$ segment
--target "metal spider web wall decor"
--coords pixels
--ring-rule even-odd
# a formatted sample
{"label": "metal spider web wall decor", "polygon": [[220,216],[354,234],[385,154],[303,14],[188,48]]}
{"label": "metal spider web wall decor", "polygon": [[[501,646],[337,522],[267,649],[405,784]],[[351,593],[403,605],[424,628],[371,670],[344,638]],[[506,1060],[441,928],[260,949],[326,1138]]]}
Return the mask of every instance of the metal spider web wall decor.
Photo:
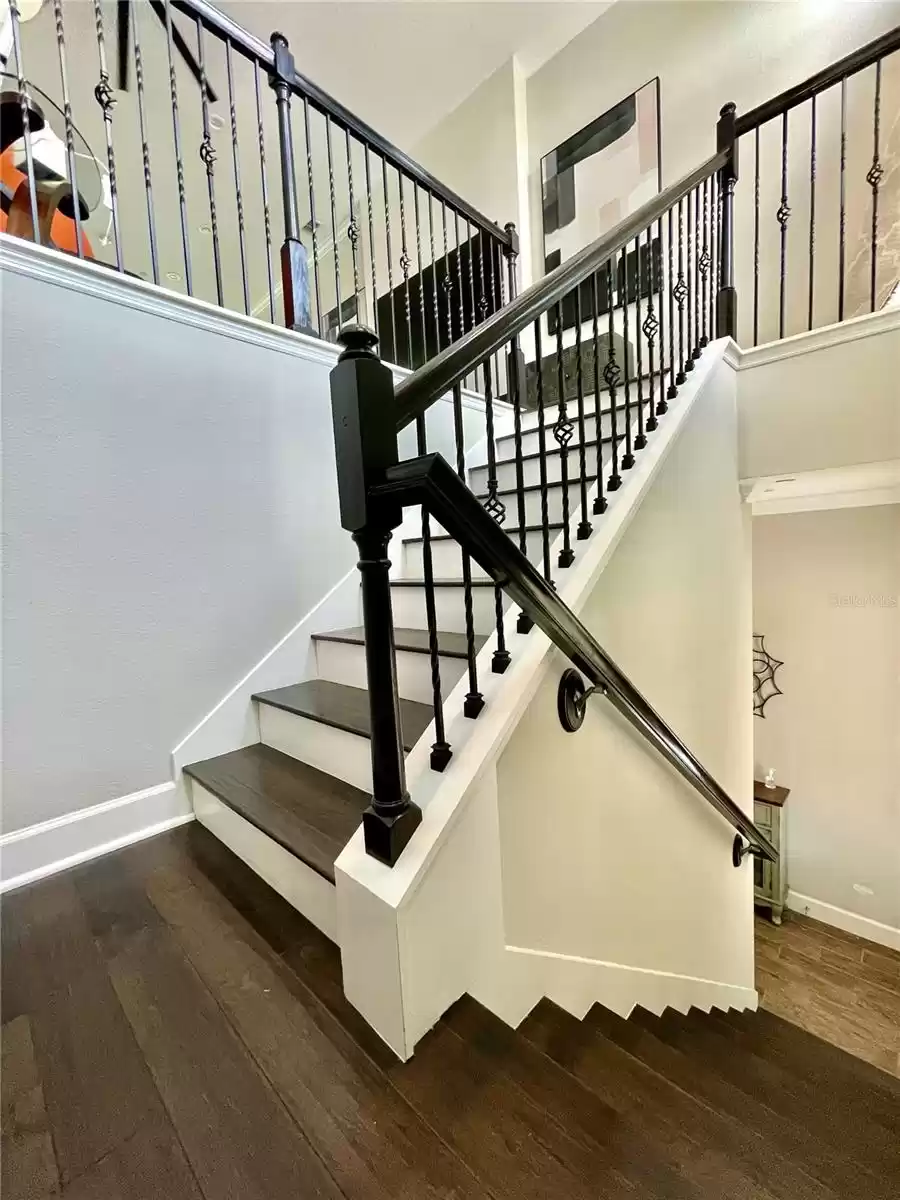
{"label": "metal spider web wall decor", "polygon": [[764,647],[764,635],[753,634],[753,668],[754,686],[753,709],[754,715],[763,718],[765,705],[774,696],[783,694],[775,680],[775,672],[783,665],[782,661],[775,658]]}

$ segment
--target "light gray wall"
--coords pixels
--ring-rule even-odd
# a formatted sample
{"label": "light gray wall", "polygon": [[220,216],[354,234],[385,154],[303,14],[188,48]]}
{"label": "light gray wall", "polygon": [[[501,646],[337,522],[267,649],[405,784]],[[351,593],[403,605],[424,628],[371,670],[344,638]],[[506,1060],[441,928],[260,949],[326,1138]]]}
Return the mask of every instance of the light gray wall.
{"label": "light gray wall", "polygon": [[755,630],[765,636],[767,649],[784,663],[776,676],[783,693],[767,703],[764,719],[754,720],[757,771],[776,768],[778,782],[792,789],[787,804],[789,887],[798,893],[900,929],[900,505],[758,517],[753,520],[753,581]]}
{"label": "light gray wall", "polygon": [[[216,318],[220,333],[145,289],[155,313],[71,289],[90,269],[66,262],[56,283],[11,270],[6,254],[2,274],[2,396],[4,550],[3,673],[3,827],[8,832],[159,783],[170,777],[170,750],[223,696],[355,563],[355,547],[339,525],[328,382],[331,361],[297,357],[297,339],[283,338],[281,349],[226,335],[232,317]],[[429,418],[430,448],[452,452],[451,405],[438,404]],[[467,442],[483,435],[483,412],[466,409]],[[404,435],[404,450],[414,452],[412,431]]]}

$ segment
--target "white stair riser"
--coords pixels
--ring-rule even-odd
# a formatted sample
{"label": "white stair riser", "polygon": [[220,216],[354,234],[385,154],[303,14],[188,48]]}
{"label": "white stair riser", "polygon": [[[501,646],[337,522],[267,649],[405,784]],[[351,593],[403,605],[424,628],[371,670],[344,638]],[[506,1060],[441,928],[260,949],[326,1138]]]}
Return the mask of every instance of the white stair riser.
{"label": "white stair riser", "polygon": [[[526,524],[540,524],[542,520],[541,509],[541,492],[536,489],[525,493],[525,514]],[[548,489],[548,518],[551,523],[561,522],[563,518],[563,488],[558,485]],[[579,501],[580,490],[578,484],[570,484],[568,489],[569,501],[569,521],[577,514],[577,508]],[[502,497],[505,503],[516,504],[515,497],[511,495]]]}
{"label": "white stair riser", "polygon": [[368,792],[372,792],[371,739],[339,729],[265,703],[258,703],[261,742],[302,762]]}
{"label": "white stair riser", "polygon": [[334,885],[287,851],[192,779],[191,794],[197,819],[265,881],[332,941],[338,943],[336,891]]}
{"label": "white stair riser", "polygon": [[[432,542],[432,557],[434,577],[447,579],[462,578],[461,555],[459,545],[451,539],[442,539]],[[403,573],[406,578],[422,578],[424,569],[422,541],[409,542],[404,546]],[[538,562],[542,551],[541,532],[537,531],[526,532],[526,553],[532,562]],[[486,573],[474,560],[470,559],[473,580],[486,578]],[[516,520],[516,512],[508,513],[507,522]],[[519,545],[518,534],[513,532],[510,536],[515,544]],[[551,540],[557,535],[551,531]]]}
{"label": "white stair riser", "polygon": [[[412,629],[427,629],[427,622],[424,587],[393,587],[391,595],[394,626]],[[464,588],[460,587],[436,587],[434,591],[437,629],[445,632],[466,633],[464,597]],[[482,587],[472,588],[473,619],[475,632],[487,635],[492,631],[494,624],[494,588]]]}
{"label": "white stair riser", "polygon": [[[506,463],[497,467],[498,490],[503,491],[514,490],[517,486],[515,463]],[[523,461],[522,466],[523,485],[526,487],[540,483],[540,461],[534,457]],[[488,467],[484,466],[471,469],[468,486],[480,496],[487,492]],[[562,454],[552,453],[545,458],[547,483],[560,482],[562,475]],[[567,458],[568,480],[581,479],[581,466],[579,448],[575,446],[570,446]],[[589,478],[595,474],[596,462],[596,447],[590,443],[586,448],[585,474]],[[514,496],[510,500],[503,496],[503,501],[507,506],[507,521],[516,514],[517,508]]]}
{"label": "white stair riser", "polygon": [[[318,640],[316,646],[318,677],[358,688],[368,687],[364,646]],[[397,650],[398,692],[401,697],[429,704],[433,702],[430,662],[429,655]],[[465,659],[442,656],[440,662],[443,694],[447,696],[466,671]]]}

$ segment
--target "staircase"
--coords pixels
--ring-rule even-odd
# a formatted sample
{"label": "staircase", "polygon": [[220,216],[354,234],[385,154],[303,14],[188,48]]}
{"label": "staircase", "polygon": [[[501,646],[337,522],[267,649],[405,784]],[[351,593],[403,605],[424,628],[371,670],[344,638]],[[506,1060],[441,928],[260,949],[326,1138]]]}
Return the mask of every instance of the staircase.
{"label": "staircase", "polygon": [[[334,902],[335,861],[355,831],[371,799],[370,713],[363,628],[322,630],[314,634],[317,677],[255,695],[261,742],[185,767],[198,817],[223,837],[218,817],[223,805],[241,820],[230,820],[224,839],[243,858],[249,855],[241,836],[249,825],[291,857],[277,872],[261,871],[272,885],[284,892],[283,872],[302,873],[319,900],[303,912],[335,939]],[[394,539],[403,548],[391,582],[403,746],[407,754],[433,730],[433,689],[426,605],[422,535]],[[440,672],[446,695],[465,676],[469,656],[461,555],[458,543],[439,527],[432,526],[431,537]],[[563,530],[564,502],[559,451],[546,453],[547,486],[543,491],[538,475],[539,413],[523,414],[522,433],[527,556],[539,564],[543,551],[542,495],[546,492],[548,545],[553,547]],[[509,515],[517,513],[514,434],[500,432],[495,439],[492,469],[486,443],[468,472],[469,487],[484,500],[490,469],[496,472],[497,492]],[[565,516],[576,512],[582,479],[589,490],[596,481],[597,452],[595,398],[585,399],[585,456],[580,455],[580,432],[570,446]],[[496,622],[494,585],[473,561],[472,582],[473,651],[477,656],[493,631]],[[608,474],[612,450],[610,395],[600,392],[601,459]],[[519,529],[513,516],[505,531],[517,542]],[[621,430],[626,410],[617,404],[617,425]]]}

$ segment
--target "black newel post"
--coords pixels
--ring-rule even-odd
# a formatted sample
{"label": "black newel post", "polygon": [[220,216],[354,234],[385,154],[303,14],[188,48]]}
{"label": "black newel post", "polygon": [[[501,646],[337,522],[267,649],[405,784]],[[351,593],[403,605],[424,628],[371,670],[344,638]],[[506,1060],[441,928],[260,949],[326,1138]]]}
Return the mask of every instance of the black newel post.
{"label": "black newel post", "polygon": [[717,128],[717,150],[728,150],[730,159],[721,169],[719,175],[719,192],[721,199],[720,243],[720,266],[716,304],[716,337],[737,337],[737,293],[734,281],[734,189],[738,174],[738,146],[735,134],[736,108],[735,103],[728,103],[721,110]]}
{"label": "black newel post", "polygon": [[407,791],[401,730],[387,549],[393,530],[401,524],[402,510],[397,501],[371,501],[370,487],[381,480],[386,469],[398,462],[397,432],[392,416],[394,409],[393,376],[377,355],[378,336],[364,327],[347,325],[338,338],[344,349],[330,377],[341,524],[350,531],[359,549],[371,731],[373,799],[363,818],[366,852],[393,867],[421,819],[421,810],[411,801]]}
{"label": "black newel post", "polygon": [[288,328],[311,334],[317,334],[310,321],[310,300],[307,252],[299,237],[299,219],[291,118],[291,82],[295,75],[295,65],[286,37],[277,31],[270,36],[274,55],[274,66],[269,82],[276,96],[285,234],[280,256],[285,317],[285,323]]}

